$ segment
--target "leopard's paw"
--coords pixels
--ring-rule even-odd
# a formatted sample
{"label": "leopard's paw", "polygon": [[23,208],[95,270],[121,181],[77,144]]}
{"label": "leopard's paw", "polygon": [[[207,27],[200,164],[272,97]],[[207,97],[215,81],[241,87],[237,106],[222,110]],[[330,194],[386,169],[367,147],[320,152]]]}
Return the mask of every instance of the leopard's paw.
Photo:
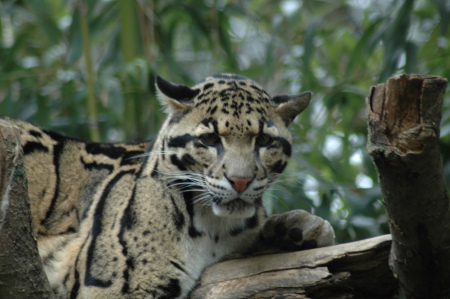
{"label": "leopard's paw", "polygon": [[321,247],[332,245],[334,242],[334,231],[329,222],[319,217],[302,210],[296,210],[273,216],[266,220],[261,232],[261,242],[267,247],[291,251]]}

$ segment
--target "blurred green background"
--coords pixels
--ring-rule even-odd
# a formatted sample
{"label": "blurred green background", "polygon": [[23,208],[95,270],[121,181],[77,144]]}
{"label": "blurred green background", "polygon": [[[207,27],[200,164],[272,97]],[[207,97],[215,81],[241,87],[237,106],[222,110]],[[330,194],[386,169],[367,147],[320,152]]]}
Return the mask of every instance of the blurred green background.
{"label": "blurred green background", "polygon": [[[27,120],[74,137],[98,141],[116,141],[148,139],[157,132],[164,116],[154,94],[154,75],[159,75],[171,81],[191,85],[209,75],[221,72],[238,73],[258,81],[272,95],[283,93],[295,94],[308,89],[314,93],[312,104],[291,126],[295,142],[292,161],[279,182],[267,195],[266,204],[269,213],[277,213],[288,209],[303,208],[330,220],[336,230],[338,243],[388,233],[387,220],[373,164],[366,150],[366,125],[364,100],[372,86],[400,73],[418,73],[450,77],[450,53],[449,40],[450,4],[449,0],[335,0],[331,1],[319,0],[145,0],[1,0],[0,7],[0,114]],[[447,92],[443,115],[441,135],[445,173],[450,178],[450,99]]]}

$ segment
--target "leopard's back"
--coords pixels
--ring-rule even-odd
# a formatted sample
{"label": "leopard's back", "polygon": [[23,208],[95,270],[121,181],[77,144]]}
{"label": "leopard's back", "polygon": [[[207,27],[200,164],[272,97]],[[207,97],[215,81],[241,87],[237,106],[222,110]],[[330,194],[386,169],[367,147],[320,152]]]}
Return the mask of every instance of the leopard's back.
{"label": "leopard's back", "polygon": [[23,121],[5,118],[9,122],[17,126],[20,132],[21,145],[23,150],[25,171],[27,175],[29,194],[33,219],[33,225],[36,236],[45,236],[69,234],[78,231],[80,220],[85,217],[99,188],[104,181],[113,178],[116,173],[123,169],[137,171],[140,167],[142,158],[137,157],[144,153],[150,142],[131,144],[115,143],[108,144],[88,143],[53,132]]}
{"label": "leopard's back", "polygon": [[[151,142],[145,142],[132,144],[120,143],[103,144],[86,142],[65,136],[19,120],[4,117],[3,120],[19,128],[21,148],[23,152],[24,166],[27,177],[33,230],[38,242],[39,251],[46,271],[52,281],[61,282],[60,273],[75,273],[71,268],[76,259],[75,255],[80,249],[93,229],[98,217],[95,212],[101,202],[102,195],[117,182],[124,172],[135,174],[140,170],[143,158],[138,156],[144,154]],[[58,288],[57,284],[53,283],[53,288]]]}

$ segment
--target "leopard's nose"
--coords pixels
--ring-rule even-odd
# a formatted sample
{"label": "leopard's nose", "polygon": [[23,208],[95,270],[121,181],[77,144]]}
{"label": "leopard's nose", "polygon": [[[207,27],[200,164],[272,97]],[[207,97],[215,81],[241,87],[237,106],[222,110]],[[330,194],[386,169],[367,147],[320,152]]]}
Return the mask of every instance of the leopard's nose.
{"label": "leopard's nose", "polygon": [[246,190],[248,186],[253,179],[254,178],[246,177],[227,177],[227,178],[230,182],[232,186],[237,192],[241,193]]}

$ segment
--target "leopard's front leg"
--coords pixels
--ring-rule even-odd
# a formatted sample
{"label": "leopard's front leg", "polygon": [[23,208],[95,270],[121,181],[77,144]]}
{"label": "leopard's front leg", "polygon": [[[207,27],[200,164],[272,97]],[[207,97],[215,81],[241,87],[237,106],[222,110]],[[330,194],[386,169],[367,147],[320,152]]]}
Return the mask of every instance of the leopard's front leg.
{"label": "leopard's front leg", "polygon": [[275,215],[266,220],[261,231],[258,249],[279,249],[287,251],[293,251],[333,245],[334,241],[334,231],[329,222],[317,216],[302,210],[295,210]]}

